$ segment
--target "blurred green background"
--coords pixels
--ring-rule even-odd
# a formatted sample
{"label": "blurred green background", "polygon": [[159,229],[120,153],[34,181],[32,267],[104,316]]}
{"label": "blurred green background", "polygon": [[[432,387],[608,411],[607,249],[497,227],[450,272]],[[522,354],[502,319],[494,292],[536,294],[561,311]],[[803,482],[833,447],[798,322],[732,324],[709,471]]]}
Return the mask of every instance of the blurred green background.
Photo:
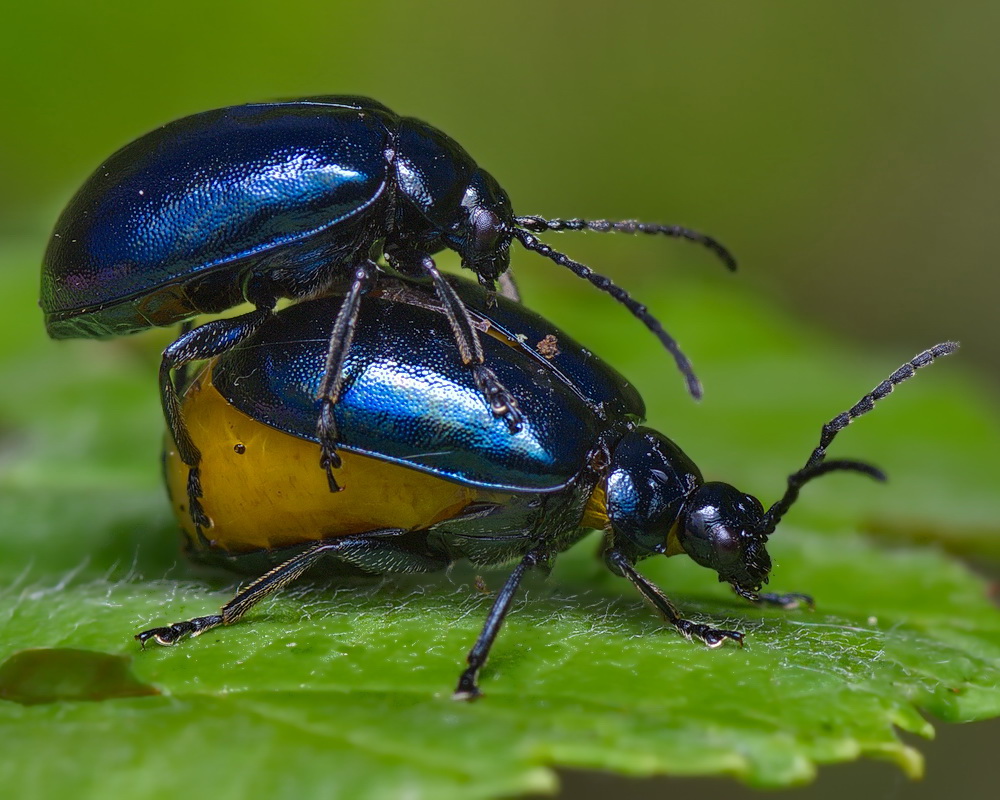
{"label": "blurred green background", "polygon": [[[727,277],[711,257],[681,243],[576,235],[548,239],[642,297],[643,288],[678,281],[737,285],[849,340],[885,352],[888,368],[936,340],[961,339],[961,362],[995,390],[1000,353],[995,311],[1000,285],[992,255],[1000,201],[1000,108],[998,104],[1000,6],[988,3],[753,3],[439,2],[272,2],[75,3],[38,0],[7,7],[0,36],[4,123],[0,130],[0,246],[25,253],[16,281],[35,276],[50,226],[72,192],[109,152],[161,123],[206,108],[255,100],[325,93],[370,94],[404,115],[419,116],[453,136],[508,189],[519,214],[642,219],[687,224],[721,238],[741,260],[740,274]],[[515,270],[531,274],[529,304],[559,320],[560,287],[573,280],[554,265],[520,250],[514,257]],[[670,782],[606,785],[569,777],[575,797],[588,790],[712,795],[706,784]],[[646,335],[609,301],[606,311],[621,337]],[[778,368],[746,391],[759,397],[781,390]],[[954,748],[969,754],[975,736],[996,740],[996,724],[962,743]],[[862,771],[826,788],[834,794],[870,775]],[[948,760],[930,753],[932,776]],[[704,325],[712,326],[713,309],[704,308]],[[998,469],[984,453],[983,470]]]}

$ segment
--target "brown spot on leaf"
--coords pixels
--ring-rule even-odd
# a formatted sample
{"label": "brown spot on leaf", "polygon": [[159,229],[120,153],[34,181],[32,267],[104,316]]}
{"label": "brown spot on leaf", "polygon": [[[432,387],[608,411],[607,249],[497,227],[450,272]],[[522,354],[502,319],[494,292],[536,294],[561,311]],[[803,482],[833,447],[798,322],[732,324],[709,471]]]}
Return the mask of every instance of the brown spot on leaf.
{"label": "brown spot on leaf", "polygon": [[96,701],[129,697],[151,696],[161,694],[156,688],[136,679],[130,670],[131,657],[73,648],[44,648],[23,650],[15,653],[0,665],[0,699],[27,705],[34,705],[67,701]]}

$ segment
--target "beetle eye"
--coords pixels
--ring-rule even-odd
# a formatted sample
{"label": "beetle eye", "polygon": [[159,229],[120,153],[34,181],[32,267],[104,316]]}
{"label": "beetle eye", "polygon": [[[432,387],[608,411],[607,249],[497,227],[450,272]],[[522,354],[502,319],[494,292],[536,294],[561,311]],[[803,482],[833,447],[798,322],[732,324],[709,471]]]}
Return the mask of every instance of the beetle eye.
{"label": "beetle eye", "polygon": [[488,253],[493,251],[497,248],[502,228],[502,224],[499,217],[489,209],[479,207],[472,210],[469,217],[470,228],[471,250],[480,253]]}
{"label": "beetle eye", "polygon": [[717,524],[711,528],[709,539],[718,563],[722,566],[730,566],[738,561],[742,552],[741,544],[739,535],[734,535],[730,529],[721,524]]}
{"label": "beetle eye", "polygon": [[739,533],[734,533],[721,518],[718,507],[702,506],[688,514],[680,536],[686,552],[697,562],[705,566],[721,571],[736,564],[740,559],[742,551]]}

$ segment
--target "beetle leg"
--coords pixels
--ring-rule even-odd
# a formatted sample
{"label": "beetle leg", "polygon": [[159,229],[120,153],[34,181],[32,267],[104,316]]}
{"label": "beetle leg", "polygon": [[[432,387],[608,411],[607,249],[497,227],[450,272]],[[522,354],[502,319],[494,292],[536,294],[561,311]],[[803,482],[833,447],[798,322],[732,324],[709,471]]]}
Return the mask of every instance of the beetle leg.
{"label": "beetle leg", "polygon": [[[189,362],[179,366],[174,370],[173,377],[174,385],[179,394],[183,395],[189,385]],[[182,321],[179,327],[179,338],[186,335],[195,327],[190,319]]]}
{"label": "beetle leg", "polygon": [[511,573],[504,585],[497,594],[482,630],[467,657],[468,666],[462,673],[453,696],[455,700],[473,700],[481,695],[477,682],[478,673],[485,664],[494,641],[512,604],[513,598],[527,569],[547,562],[550,554],[547,548],[539,547],[526,554]]}
{"label": "beetle leg", "polygon": [[202,495],[199,466],[201,453],[191,438],[183,419],[177,389],[171,375],[172,371],[194,361],[212,358],[226,351],[255,332],[272,314],[274,308],[265,306],[234,318],[209,322],[183,334],[163,351],[159,373],[161,401],[165,418],[181,459],[189,468],[187,492],[191,519],[199,530],[212,524],[199,501]]}
{"label": "beetle leg", "polygon": [[735,586],[732,588],[736,594],[756,604],[775,606],[784,610],[793,610],[801,607],[805,607],[811,610],[816,606],[813,599],[810,595],[799,593],[758,593],[746,592]]}
{"label": "beetle leg", "polygon": [[317,393],[320,406],[317,434],[321,446],[320,467],[326,471],[330,492],[341,491],[333,475],[333,470],[341,466],[341,460],[336,451],[338,435],[334,413],[334,409],[343,386],[343,368],[353,337],[360,309],[360,299],[373,286],[375,262],[367,261],[356,268],[354,279],[339,310],[331,333],[323,377]]}
{"label": "beetle leg", "polygon": [[742,646],[744,637],[740,632],[713,628],[709,625],[693,622],[682,618],[677,609],[665,594],[656,586],[640,575],[621,552],[611,550],[606,556],[607,561],[614,571],[618,571],[632,583],[647,602],[651,605],[686,638],[698,639],[710,648],[720,647],[727,639],[734,641]]}
{"label": "beetle leg", "polygon": [[[264,598],[279,591],[300,577],[323,556],[333,555],[349,563],[366,564],[378,564],[382,571],[407,572],[432,571],[442,568],[443,562],[429,557],[417,558],[392,542],[392,538],[407,532],[399,529],[387,529],[356,536],[321,540],[272,569],[243,589],[217,613],[143,631],[133,637],[144,646],[151,639],[162,645],[172,645],[187,636],[195,636],[216,627],[235,623]],[[397,568],[390,570],[384,569],[386,564],[394,564]]]}
{"label": "beetle leg", "polygon": [[811,596],[803,593],[762,593],[758,596],[760,602],[767,605],[772,605],[785,610],[792,610],[803,607],[813,610],[815,607],[815,602]]}
{"label": "beetle leg", "polygon": [[449,282],[442,275],[431,257],[424,255],[420,260],[421,268],[431,277],[438,297],[450,324],[463,363],[472,369],[475,383],[489,404],[494,416],[503,418],[512,434],[521,430],[523,418],[516,399],[501,383],[493,371],[484,364],[485,359],[478,333],[475,328],[464,303]]}

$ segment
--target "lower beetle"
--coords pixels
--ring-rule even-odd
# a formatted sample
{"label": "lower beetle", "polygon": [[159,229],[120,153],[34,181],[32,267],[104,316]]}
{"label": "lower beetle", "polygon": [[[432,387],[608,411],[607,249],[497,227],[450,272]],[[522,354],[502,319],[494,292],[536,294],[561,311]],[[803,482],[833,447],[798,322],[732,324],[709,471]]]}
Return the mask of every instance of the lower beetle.
{"label": "lower beetle", "polygon": [[[142,136],[109,157],[83,185],[60,216],[46,251],[41,276],[41,302],[48,332],[53,338],[114,336],[181,321],[198,314],[221,312],[248,300],[256,309],[233,318],[216,320],[186,332],[163,352],[159,380],[164,412],[183,461],[189,466],[188,505],[193,521],[206,528],[212,523],[200,503],[199,450],[186,431],[171,372],[187,363],[219,355],[267,323],[279,298],[302,299],[345,289],[346,299],[328,325],[326,362],[315,392],[321,401],[313,418],[331,491],[338,489],[333,470],[339,466],[336,404],[361,297],[376,283],[382,257],[397,274],[430,281],[438,294],[462,359],[492,410],[515,432],[522,421],[517,401],[486,364],[479,339],[462,304],[438,270],[432,256],[443,249],[455,250],[484,286],[494,287],[508,269],[510,244],[515,240],[583,277],[627,307],[670,350],[694,397],[701,387],[680,348],[647,309],[607,279],[536,239],[535,232],[572,230],[660,234],[692,240],[711,248],[732,269],[736,264],[716,240],[682,227],[640,223],[516,217],[506,192],[457,142],[423,121],[398,115],[373,99],[350,96],[320,96],[215,109],[179,119]],[[507,294],[517,292],[508,278]]]}
{"label": "lower beetle", "polygon": [[524,427],[514,436],[480,404],[474,380],[450,357],[450,324],[428,295],[405,285],[381,288],[364,299],[345,371],[344,390],[336,411],[344,456],[342,493],[329,494],[320,473],[307,469],[315,447],[316,386],[324,379],[327,321],[345,301],[333,296],[297,304],[278,313],[242,343],[211,362],[187,391],[183,404],[192,435],[202,450],[207,503],[215,523],[208,540],[187,516],[184,464],[174,447],[165,460],[169,490],[194,554],[205,561],[264,573],[215,614],[144,631],[135,638],[165,644],[233,622],[264,597],[293,581],[321,560],[375,573],[436,571],[463,557],[480,566],[519,561],[494,603],[458,683],[456,698],[478,696],[477,678],[526,569],[544,566],[593,528],[605,530],[604,559],[611,572],[624,577],[681,633],[714,648],[743,634],[684,619],[663,592],[637,572],[635,564],[647,556],[686,553],[750,601],[793,607],[806,596],[760,593],[772,567],[765,543],[806,482],[835,470],[851,470],[882,479],[879,469],[855,460],[825,460],[834,436],[920,368],[957,349],[954,343],[939,344],[906,363],[850,409],[828,422],[804,467],[790,475],[786,492],[767,512],[758,500],[724,483],[704,481],[698,468],[668,437],[641,425],[645,405],[635,389],[617,372],[538,315],[502,299],[495,306],[477,285],[455,280],[453,284],[469,310],[500,380],[518,394],[526,413]]}

